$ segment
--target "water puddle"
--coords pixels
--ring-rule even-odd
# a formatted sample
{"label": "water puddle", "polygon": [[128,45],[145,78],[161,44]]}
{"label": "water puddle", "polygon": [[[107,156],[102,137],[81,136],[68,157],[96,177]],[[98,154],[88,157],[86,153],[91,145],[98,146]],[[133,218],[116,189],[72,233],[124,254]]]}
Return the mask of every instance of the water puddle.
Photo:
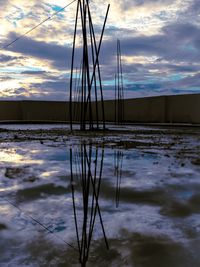
{"label": "water puddle", "polygon": [[[199,165],[192,162],[199,162],[190,149],[194,142],[193,138],[182,138],[182,145],[178,144],[166,148],[166,141],[159,148],[146,146],[143,139],[142,146],[134,145],[139,142],[129,145],[127,140],[118,144],[118,137],[114,140],[109,139],[101,141],[97,135],[96,141],[82,138],[52,144],[47,138],[44,143],[39,141],[2,142],[0,156],[0,266],[39,266],[129,266],[148,267],[155,266],[164,267],[174,266],[179,267],[200,266],[200,260],[198,253],[200,246],[200,194]],[[183,154],[187,149],[187,158],[177,158],[181,149]],[[173,137],[169,137],[168,143],[172,143]]]}

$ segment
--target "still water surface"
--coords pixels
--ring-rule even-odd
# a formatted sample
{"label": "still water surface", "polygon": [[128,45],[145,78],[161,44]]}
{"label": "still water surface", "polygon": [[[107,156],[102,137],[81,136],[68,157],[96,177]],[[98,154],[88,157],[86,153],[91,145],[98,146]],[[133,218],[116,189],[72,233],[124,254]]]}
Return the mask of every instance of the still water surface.
{"label": "still water surface", "polygon": [[176,142],[178,136],[162,136],[157,146],[149,146],[149,137],[144,137],[140,146],[133,145],[129,136],[122,142],[120,138],[108,141],[80,139],[64,141],[42,141],[1,142],[0,148],[0,267],[7,267],[28,266],[32,267],[59,266],[98,266],[175,267],[200,266],[199,250],[200,246],[200,184],[199,147],[198,138],[190,135],[182,137]]}

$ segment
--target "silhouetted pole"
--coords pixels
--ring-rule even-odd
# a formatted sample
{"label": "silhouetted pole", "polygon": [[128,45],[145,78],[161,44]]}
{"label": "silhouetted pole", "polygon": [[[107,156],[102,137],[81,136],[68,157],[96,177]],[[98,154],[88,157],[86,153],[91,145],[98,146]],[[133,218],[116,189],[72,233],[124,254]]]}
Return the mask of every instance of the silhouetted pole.
{"label": "silhouetted pole", "polygon": [[70,92],[69,109],[70,125],[71,132],[73,130],[72,123],[73,123],[72,118],[72,99],[73,83],[73,76],[74,62],[75,48],[76,38],[77,26],[79,10],[80,1],[78,0],[77,5],[76,13],[75,24],[74,34],[73,43],[72,55],[71,64],[71,69],[70,86]]}
{"label": "silhouetted pole", "polygon": [[122,65],[121,52],[121,47],[120,40],[117,40],[117,74],[115,78],[115,109],[116,107],[115,114],[115,123],[116,123],[120,124],[124,122],[124,94],[123,75]]}
{"label": "silhouetted pole", "polygon": [[99,56],[102,43],[105,29],[106,24],[109,12],[110,7],[110,3],[107,8],[106,15],[104,21],[103,27],[102,30],[99,44],[98,48],[97,48],[95,35],[93,26],[91,16],[90,10],[89,13],[89,18],[91,26],[93,36],[94,40],[94,43],[96,55],[96,60],[94,66],[93,74],[92,76],[91,83],[92,85],[95,76],[96,66],[98,69],[99,80],[100,86],[101,101],[102,111],[103,129],[105,130],[105,110],[104,106],[103,91],[102,83],[101,78],[99,62]]}
{"label": "silhouetted pole", "polygon": [[115,73],[115,124],[117,124],[117,113],[118,115],[117,106],[117,76]]}
{"label": "silhouetted pole", "polygon": [[120,87],[121,85],[120,91],[121,107],[121,121],[123,124],[124,120],[124,91],[123,76],[122,62],[121,49],[121,43],[119,39],[119,59],[120,75],[120,80],[121,84]]}

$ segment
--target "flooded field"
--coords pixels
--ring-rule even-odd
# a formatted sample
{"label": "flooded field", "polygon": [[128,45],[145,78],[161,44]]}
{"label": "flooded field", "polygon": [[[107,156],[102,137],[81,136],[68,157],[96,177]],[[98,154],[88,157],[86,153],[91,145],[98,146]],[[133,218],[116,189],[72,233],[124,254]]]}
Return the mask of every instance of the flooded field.
{"label": "flooded field", "polygon": [[72,135],[67,126],[13,125],[0,125],[0,267],[41,267],[92,266],[103,267],[107,266],[162,267],[200,267],[200,128],[183,127],[177,128],[127,126],[122,128],[111,126],[109,131],[84,133],[75,131]]}

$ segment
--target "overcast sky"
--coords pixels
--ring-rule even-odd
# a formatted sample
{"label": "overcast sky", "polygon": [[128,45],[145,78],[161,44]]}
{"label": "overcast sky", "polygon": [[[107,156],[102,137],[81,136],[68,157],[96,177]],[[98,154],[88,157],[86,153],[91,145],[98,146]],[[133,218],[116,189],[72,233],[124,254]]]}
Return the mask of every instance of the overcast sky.
{"label": "overcast sky", "polygon": [[[116,70],[116,39],[121,40],[125,90],[125,97],[135,97],[187,93],[200,93],[200,0],[95,0],[90,0],[97,38],[102,26],[108,3],[111,4],[100,60],[105,98],[113,98],[114,78]],[[71,0],[0,0],[0,19],[1,23],[0,34],[0,100],[9,99],[13,100],[20,99],[63,100],[68,99],[71,52],[76,3],[72,5],[63,12],[11,46],[7,49],[2,49],[2,47],[33,27],[50,15],[66,5]],[[77,68],[81,62],[76,61]]]}

